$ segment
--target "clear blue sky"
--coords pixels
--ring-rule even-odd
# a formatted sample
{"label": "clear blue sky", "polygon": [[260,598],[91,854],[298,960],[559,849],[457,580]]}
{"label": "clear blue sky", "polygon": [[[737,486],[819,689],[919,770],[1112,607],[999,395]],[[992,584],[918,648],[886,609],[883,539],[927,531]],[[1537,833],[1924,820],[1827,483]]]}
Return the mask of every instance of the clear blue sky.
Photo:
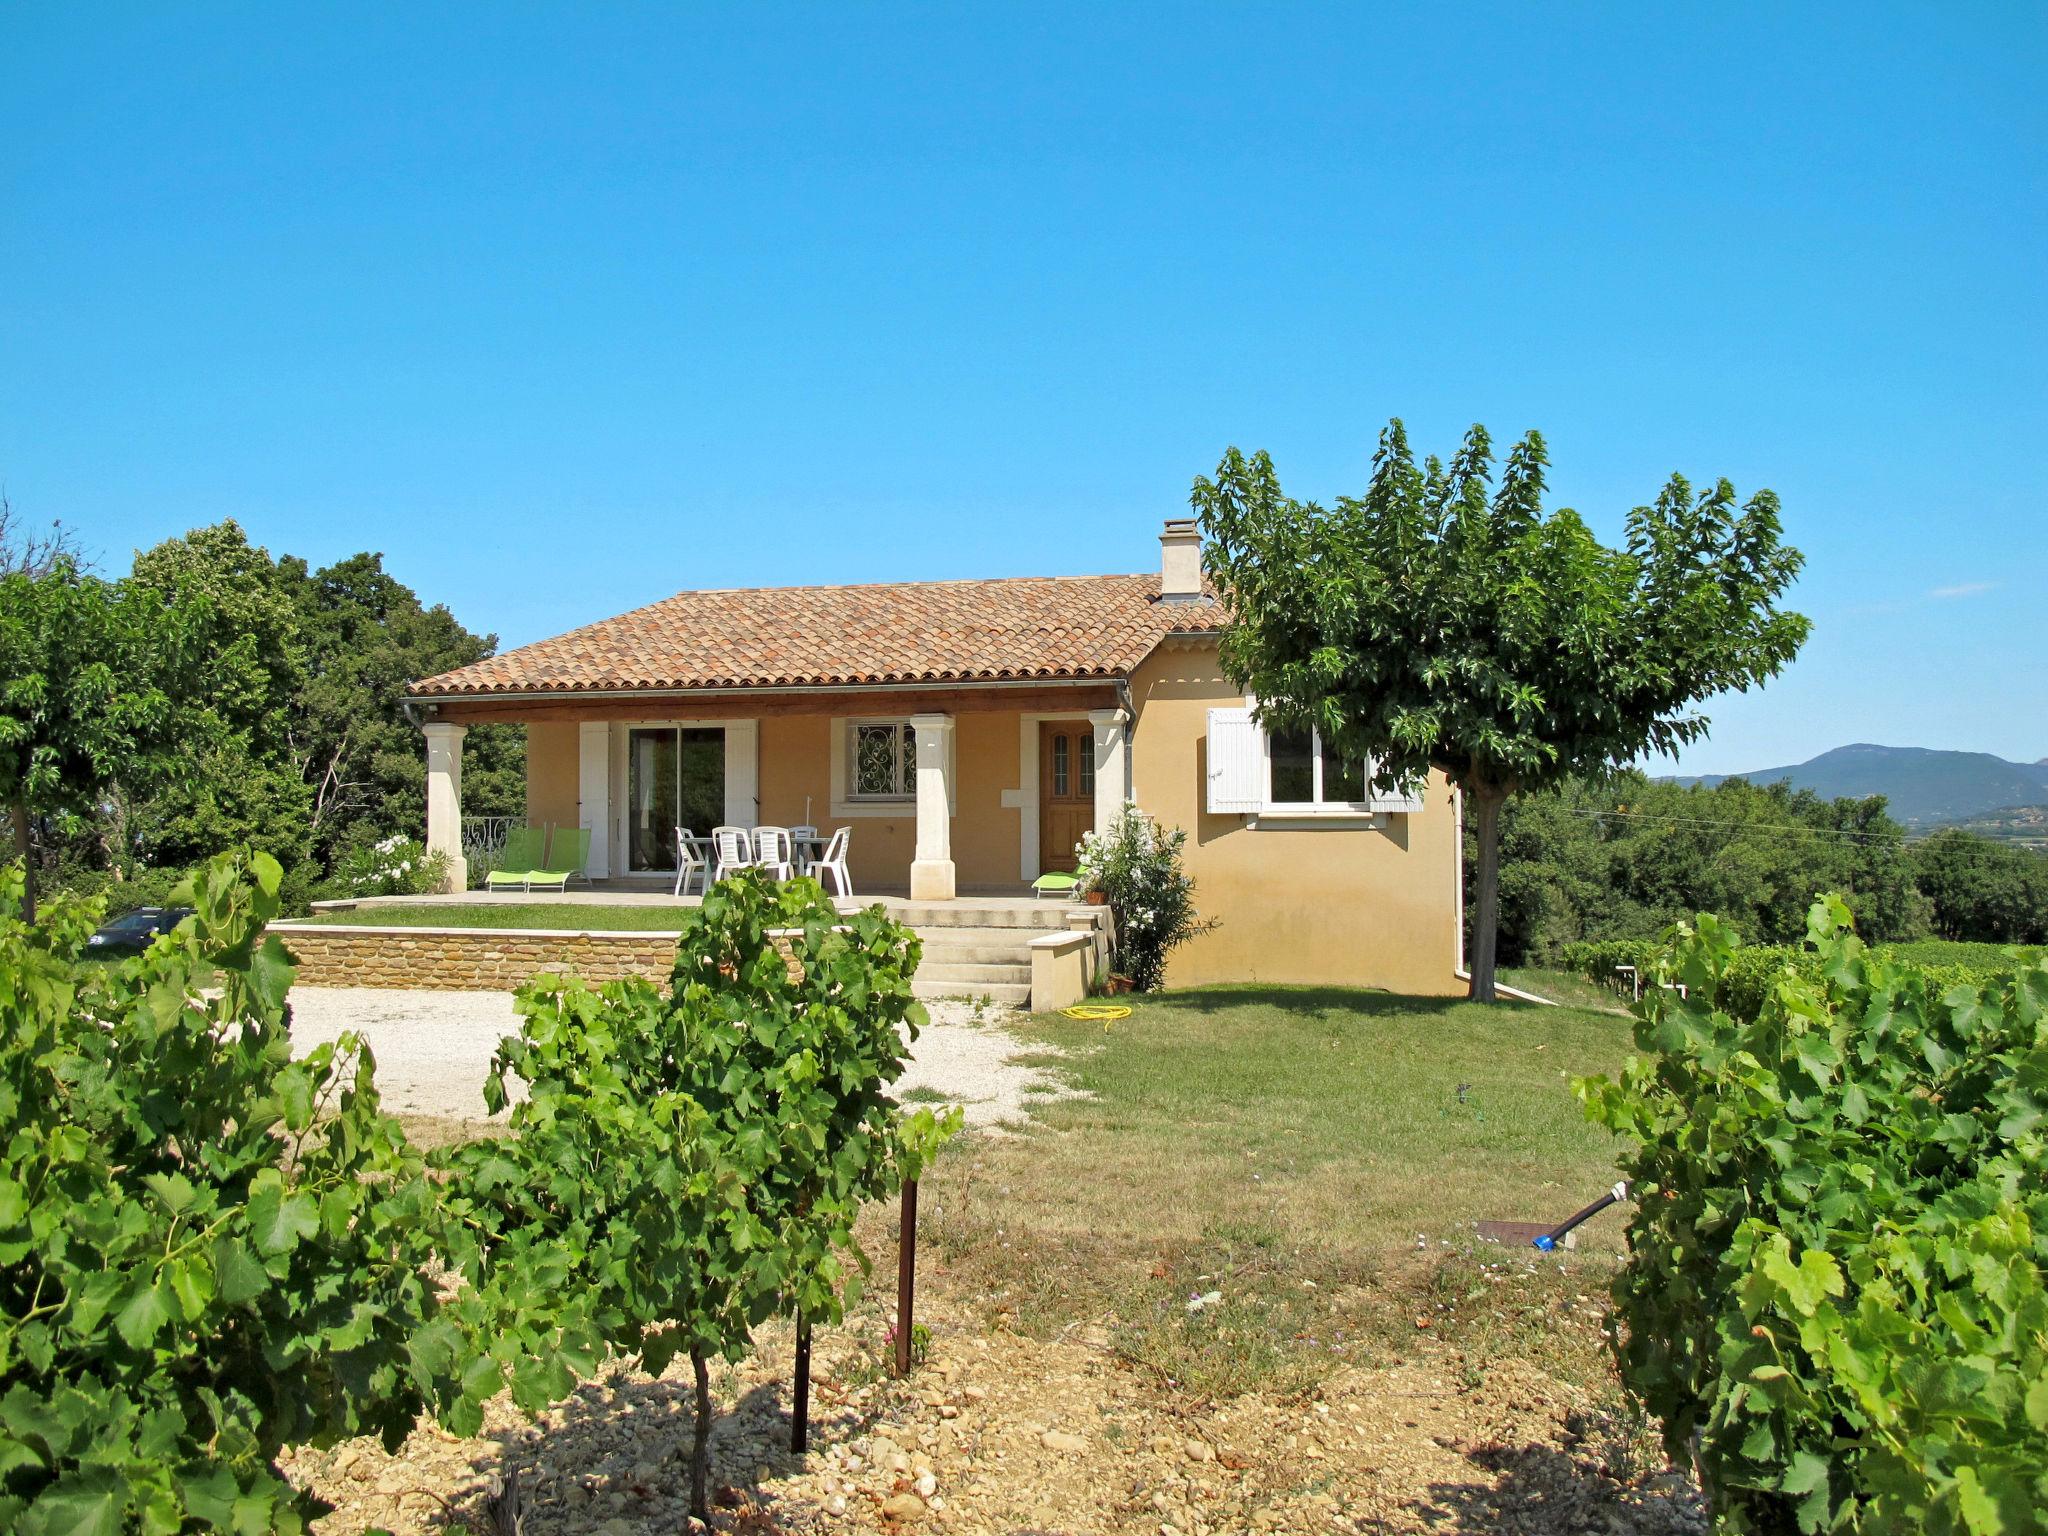
{"label": "clear blue sky", "polygon": [[2048,754],[2044,570],[2048,377],[2048,11],[2038,6],[1194,8],[1079,6],[133,6],[10,4],[0,15],[0,480],[21,516],[73,523],[111,571],[137,546],[231,515],[271,548],[320,562],[372,547],[425,596],[512,645],[688,587],[1152,568],[1158,526],[1229,443],[1270,449],[1296,495],[1356,490],[1381,423],[1400,413],[1422,445],[1448,450],[1468,421],[1549,435],[1556,494],[1608,534],[1674,470],[1777,489],[1810,567],[1796,600],[1817,622],[1806,655],[1765,693],[1716,705],[1714,737],[1685,760],[1704,772],[1770,766],[1853,740]]}

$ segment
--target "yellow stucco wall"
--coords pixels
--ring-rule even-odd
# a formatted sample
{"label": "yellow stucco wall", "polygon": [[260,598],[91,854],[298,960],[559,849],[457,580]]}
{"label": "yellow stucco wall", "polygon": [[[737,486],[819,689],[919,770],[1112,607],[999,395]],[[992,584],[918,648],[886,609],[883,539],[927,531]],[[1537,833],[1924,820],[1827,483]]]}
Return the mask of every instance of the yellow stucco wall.
{"label": "yellow stucco wall", "polygon": [[[842,819],[832,816],[831,773],[832,733],[844,723],[822,717],[764,718],[759,725],[758,798],[763,825],[801,824],[808,796],[811,821],[827,836],[843,824],[852,828],[848,859],[857,891],[904,889],[915,850],[915,811],[908,803],[899,812]],[[955,727],[955,811],[950,829],[958,886],[1019,889],[1019,811],[1002,806],[1002,792],[1019,787],[1019,716],[1008,712],[959,714]]]}
{"label": "yellow stucco wall", "polygon": [[772,717],[761,720],[759,727],[758,786],[759,814],[764,825],[795,825],[804,822],[807,796],[811,821],[827,836],[843,824],[853,827],[849,848],[849,865],[857,892],[885,888],[904,886],[915,840],[915,810],[906,804],[900,816],[862,817],[845,823],[831,817],[830,766],[832,721],[823,717]]}
{"label": "yellow stucco wall", "polygon": [[1003,791],[1019,788],[1019,715],[1010,712],[962,714],[955,725],[955,765],[958,782],[955,814],[950,831],[957,883],[963,888],[988,886],[1014,891],[1022,887],[1019,863],[1019,810],[1002,806]]}
{"label": "yellow stucco wall", "polygon": [[527,725],[527,815],[529,823],[536,826],[550,824],[572,828],[579,826],[578,727],[573,723],[535,723]]}
{"label": "yellow stucco wall", "polygon": [[1254,829],[1246,816],[1207,813],[1207,710],[1243,702],[1223,676],[1213,644],[1161,649],[1133,676],[1133,785],[1137,803],[1164,823],[1189,830],[1186,858],[1201,912],[1220,919],[1218,927],[1175,952],[1169,966],[1169,985],[1241,982],[1366,985],[1419,995],[1460,995],[1465,988],[1455,977],[1458,914],[1455,798],[1442,776],[1430,775],[1423,812],[1379,818],[1377,826]]}

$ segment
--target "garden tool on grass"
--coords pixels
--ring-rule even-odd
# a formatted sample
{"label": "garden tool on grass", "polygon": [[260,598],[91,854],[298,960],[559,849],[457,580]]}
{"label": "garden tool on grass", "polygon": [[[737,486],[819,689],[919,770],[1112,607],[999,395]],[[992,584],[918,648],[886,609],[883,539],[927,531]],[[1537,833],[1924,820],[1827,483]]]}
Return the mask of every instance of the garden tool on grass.
{"label": "garden tool on grass", "polygon": [[1629,1187],[1626,1181],[1619,1181],[1597,1200],[1555,1225],[1527,1222],[1501,1221],[1480,1221],[1475,1226],[1480,1237],[1511,1246],[1530,1245],[1545,1253],[1572,1246],[1569,1236],[1578,1226],[1607,1208],[1628,1198]]}

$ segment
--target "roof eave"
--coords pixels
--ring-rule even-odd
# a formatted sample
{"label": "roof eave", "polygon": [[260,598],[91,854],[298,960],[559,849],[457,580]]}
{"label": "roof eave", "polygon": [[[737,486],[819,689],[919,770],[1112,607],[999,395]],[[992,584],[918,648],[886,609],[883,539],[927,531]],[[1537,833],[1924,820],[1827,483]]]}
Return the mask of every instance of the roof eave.
{"label": "roof eave", "polygon": [[1109,669],[1088,674],[994,679],[962,678],[860,683],[810,682],[798,684],[729,686],[654,685],[624,688],[589,688],[571,685],[553,688],[518,687],[406,692],[408,703],[439,704],[484,700],[523,701],[556,701],[566,699],[614,699],[692,697],[753,697],[832,693],[955,692],[964,689],[1016,690],[1067,687],[1098,687],[1106,683],[1129,681],[1129,670]]}

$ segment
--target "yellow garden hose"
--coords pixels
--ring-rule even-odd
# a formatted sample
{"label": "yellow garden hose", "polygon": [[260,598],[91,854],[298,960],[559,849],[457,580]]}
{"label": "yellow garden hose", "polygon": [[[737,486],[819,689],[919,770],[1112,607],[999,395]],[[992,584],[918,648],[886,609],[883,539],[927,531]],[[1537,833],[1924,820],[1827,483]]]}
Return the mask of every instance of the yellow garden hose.
{"label": "yellow garden hose", "polygon": [[1111,1022],[1129,1017],[1133,1010],[1128,1005],[1104,1004],[1081,1004],[1061,1010],[1063,1016],[1081,1021],[1102,1022],[1106,1033]]}

